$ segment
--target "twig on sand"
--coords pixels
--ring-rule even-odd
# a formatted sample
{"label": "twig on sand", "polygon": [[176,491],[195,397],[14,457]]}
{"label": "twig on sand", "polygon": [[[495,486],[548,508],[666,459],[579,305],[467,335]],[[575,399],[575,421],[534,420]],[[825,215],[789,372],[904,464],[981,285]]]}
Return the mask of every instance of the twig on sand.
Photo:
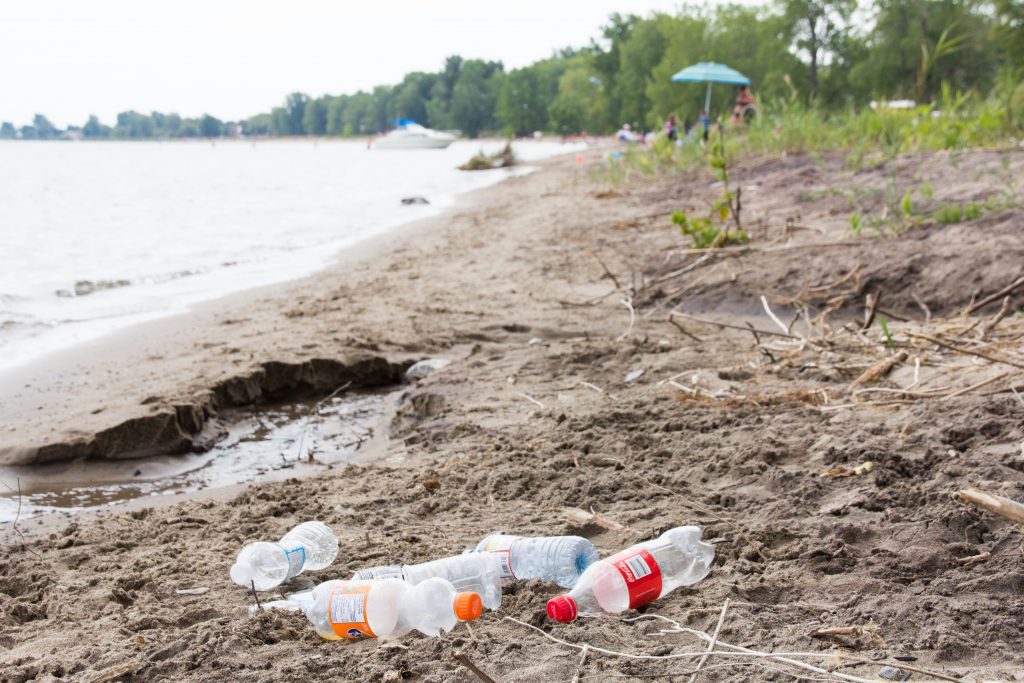
{"label": "twig on sand", "polygon": [[251,588],[253,596],[256,602],[257,609],[262,612],[264,611],[261,604],[259,599],[258,594],[255,588],[255,584],[254,580],[251,580]]}
{"label": "twig on sand", "polygon": [[912,292],[911,295],[917,305],[921,308],[925,315],[925,323],[929,323],[932,317],[932,313],[930,309],[927,305],[916,293],[917,292]]}
{"label": "twig on sand", "polygon": [[134,674],[145,666],[145,662],[132,662],[127,664],[117,665],[109,667],[101,671],[95,676],[89,679],[86,683],[108,683],[130,674]]}
{"label": "twig on sand", "polygon": [[674,313],[670,313],[667,322],[675,327],[685,336],[699,343],[702,342],[702,339],[691,333],[682,327],[683,326],[672,318]]}
{"label": "twig on sand", "polygon": [[[805,663],[788,659],[792,657],[801,656],[831,657],[871,665],[886,665],[923,674],[932,678],[950,681],[954,683],[962,683],[962,679],[949,676],[932,671],[909,665],[901,661],[890,661],[883,659],[877,660],[841,652],[832,651],[813,653],[788,653],[784,652],[770,653],[762,653],[743,647],[729,644],[718,640],[718,646],[740,653],[755,653],[761,656],[768,656],[804,668],[815,669]],[[661,633],[688,633],[706,641],[712,639],[707,633],[681,626],[678,622],[663,616],[655,614],[646,614],[626,621],[633,621],[645,618],[655,618],[673,624],[673,629],[663,629]],[[818,672],[825,672],[829,675],[846,680],[862,681],[878,679],[862,679],[833,671],[822,669]],[[726,653],[717,651],[711,654],[721,655]]]}
{"label": "twig on sand", "polygon": [[893,356],[884,359],[871,367],[853,381],[851,385],[852,387],[871,382],[886,375],[896,366],[904,362],[907,358],[908,354],[904,349]]}
{"label": "twig on sand", "polygon": [[[761,295],[760,299],[765,312],[774,323],[781,328],[782,332],[791,337],[790,330],[776,315],[769,306],[767,299],[764,295]],[[798,339],[803,339],[799,335],[794,337]]]}
{"label": "twig on sand", "polygon": [[674,315],[700,323],[707,324],[727,329],[732,329],[764,335],[781,337],[796,340],[802,339],[796,335],[768,330],[756,329],[752,327],[728,324],[679,312],[673,312]]}
{"label": "twig on sand", "polygon": [[1024,276],[1021,276],[1009,285],[998,291],[973,304],[967,309],[966,314],[972,314],[977,310],[1011,293],[1018,288],[1024,285]]}
{"label": "twig on sand", "polygon": [[479,680],[485,683],[497,683],[497,681],[477,667],[466,655],[460,652],[453,652],[453,658],[475,675]]}
{"label": "twig on sand", "polygon": [[[40,556],[28,545],[27,539],[19,526],[20,514],[22,506],[22,493],[20,483],[20,477],[16,477],[17,506],[15,518],[12,522],[12,529],[21,539],[24,547],[28,552],[38,557]],[[12,492],[16,492],[5,481],[4,484],[5,487]]]}
{"label": "twig on sand", "polygon": [[630,316],[628,327],[615,341],[621,341],[629,336],[632,332],[634,328],[636,320],[636,313],[632,303],[632,297],[626,297],[619,302],[628,309]]}
{"label": "twig on sand", "polygon": [[973,488],[968,488],[957,492],[956,497],[961,500],[983,508],[1012,521],[1024,524],[1024,505],[1005,497],[993,494],[989,494]]}
{"label": "twig on sand", "polygon": [[958,390],[941,397],[940,400],[946,400],[965,394],[993,383],[997,381],[1001,380],[1007,376],[1010,372],[1005,372],[987,379],[967,387]]}
{"label": "twig on sand", "polygon": [[911,332],[905,332],[908,336],[928,341],[939,346],[958,353],[976,356],[993,362],[1005,364],[1022,369],[1024,369],[1024,363],[1020,363],[1013,360],[997,357],[975,350],[962,348],[949,343],[926,334]]}
{"label": "twig on sand", "polygon": [[610,279],[615,286],[617,290],[622,290],[623,288],[616,277],[601,258],[599,254],[595,251],[590,251],[591,255],[596,259],[603,269],[606,277]]}
{"label": "twig on sand", "polygon": [[[532,625],[507,615],[504,619],[526,627],[540,634],[544,637],[558,644],[580,650],[587,646],[589,651],[611,656],[639,660],[664,660],[701,658],[710,656],[723,657],[730,659],[755,658],[773,659],[800,668],[854,683],[874,683],[874,679],[868,679],[835,672],[793,659],[791,657],[810,657],[821,659],[840,655],[830,652],[814,652],[776,653],[760,652],[718,641],[718,645],[729,649],[730,651],[719,650],[676,653],[665,655],[651,655],[621,652],[590,645],[581,645],[560,639]],[[701,632],[685,629],[709,641],[712,637]],[[658,615],[642,615],[649,617]],[[958,679],[946,679],[955,681]]]}
{"label": "twig on sand", "polygon": [[[729,606],[730,601],[727,597],[724,603],[717,623],[708,646],[708,652],[713,652],[717,643],[719,634],[723,625],[724,619]],[[695,669],[689,680],[689,683],[695,683],[701,669],[707,660],[709,655],[706,655],[699,660]]]}
{"label": "twig on sand", "polygon": [[998,325],[1010,312],[1010,296],[1008,295],[1003,298],[1000,310],[991,319],[981,326],[979,333],[979,338],[982,339]]}
{"label": "twig on sand", "polygon": [[577,670],[572,680],[572,683],[579,683],[582,670],[589,652],[589,645],[584,644],[579,662],[577,666]]}
{"label": "twig on sand", "polygon": [[533,398],[524,392],[520,392],[518,395],[537,405],[540,409],[544,409],[547,407],[541,402]]}

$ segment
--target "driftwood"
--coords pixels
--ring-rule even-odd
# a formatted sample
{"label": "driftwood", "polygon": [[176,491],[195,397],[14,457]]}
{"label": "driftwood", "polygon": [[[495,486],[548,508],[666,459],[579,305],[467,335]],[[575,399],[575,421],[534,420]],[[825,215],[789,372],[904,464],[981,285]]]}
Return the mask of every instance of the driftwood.
{"label": "driftwood", "polygon": [[1024,505],[1005,497],[980,491],[974,488],[967,488],[956,494],[959,499],[990,511],[1018,523],[1024,524]]}
{"label": "driftwood", "polygon": [[852,386],[856,386],[874,381],[886,375],[896,366],[906,361],[908,354],[904,349],[893,356],[882,360],[871,367],[856,379],[852,382]]}

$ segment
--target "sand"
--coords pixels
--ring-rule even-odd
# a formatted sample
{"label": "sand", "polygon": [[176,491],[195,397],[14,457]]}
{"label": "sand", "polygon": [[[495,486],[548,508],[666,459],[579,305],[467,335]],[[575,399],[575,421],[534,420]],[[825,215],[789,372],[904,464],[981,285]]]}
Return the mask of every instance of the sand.
{"label": "sand", "polygon": [[[958,310],[1017,279],[1024,256],[1020,208],[999,209],[968,225],[919,224],[896,237],[847,239],[850,188],[886,188],[893,175],[931,180],[936,202],[974,199],[991,191],[998,155],[984,151],[900,160],[898,167],[849,172],[838,159],[795,157],[750,162],[735,170],[752,243],[700,262],[667,219],[672,209],[705,207],[719,190],[702,174],[610,184],[577,169],[572,158],[544,162],[540,171],[475,193],[454,210],[364,246],[315,277],[214,302],[184,316],[133,328],[90,348],[25,369],[0,389],[1,454],[6,465],[83,457],[115,459],[207,448],[231,406],[323,396],[341,384],[390,387],[413,360],[440,356],[454,363],[404,390],[383,451],[314,476],[81,516],[69,523],[5,525],[0,571],[0,681],[474,680],[452,656],[459,652],[498,681],[653,680],[689,673],[697,659],[630,659],[571,649],[505,618],[514,617],[569,642],[658,657],[703,651],[707,644],[688,634],[663,634],[654,614],[711,632],[728,598],[720,640],[762,651],[844,653],[974,679],[1024,680],[1024,528],[951,497],[967,484],[1024,501],[1024,407],[1008,388],[1019,384],[1019,318],[1002,319],[976,347],[999,362],[910,341],[926,388],[952,386],[941,395],[855,403],[853,380],[889,351],[877,323],[858,333],[867,294],[883,293],[877,309],[897,329],[952,335]],[[227,570],[242,543],[277,537],[298,521],[317,518],[337,530],[342,548],[334,567],[299,577],[287,591],[376,564],[419,561],[460,552],[491,531],[585,535],[604,555],[682,524],[698,524],[718,553],[711,576],[633,613],[564,626],[547,623],[543,605],[558,589],[538,582],[517,583],[506,592],[501,610],[443,637],[343,643],[320,641],[300,615],[265,612],[248,616],[251,596],[229,582]],[[713,657],[704,665],[703,680],[789,679],[780,661]],[[829,330],[796,322],[785,336],[763,309],[762,294],[786,327],[801,301],[816,313],[830,307]],[[867,388],[908,387],[915,371],[909,360]],[[670,309],[759,331],[725,329],[668,315]],[[872,462],[869,472],[831,479],[823,471]],[[873,679],[883,665],[853,663],[843,674]],[[859,627],[845,636],[811,637],[826,627]],[[593,511],[602,519],[585,520],[563,508]],[[984,376],[990,384],[948,398]],[[999,301],[977,312],[987,321],[999,310]],[[805,659],[829,669],[849,662]],[[1019,289],[1011,294],[1010,313],[1023,301]],[[199,597],[175,591],[208,587]]]}

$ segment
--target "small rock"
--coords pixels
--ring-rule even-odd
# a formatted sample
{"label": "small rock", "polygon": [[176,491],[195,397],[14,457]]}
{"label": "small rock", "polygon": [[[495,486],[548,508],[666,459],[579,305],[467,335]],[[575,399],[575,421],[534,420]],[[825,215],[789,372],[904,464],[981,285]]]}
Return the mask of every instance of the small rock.
{"label": "small rock", "polygon": [[401,199],[401,203],[404,205],[426,205],[430,203],[426,198],[419,196],[412,196],[410,197],[406,197]]}

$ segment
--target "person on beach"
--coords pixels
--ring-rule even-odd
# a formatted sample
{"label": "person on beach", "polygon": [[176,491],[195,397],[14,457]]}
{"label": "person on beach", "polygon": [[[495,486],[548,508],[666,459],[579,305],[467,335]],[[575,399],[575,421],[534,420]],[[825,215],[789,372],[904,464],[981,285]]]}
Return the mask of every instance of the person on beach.
{"label": "person on beach", "polygon": [[678,131],[675,115],[670,112],[663,125],[663,129],[668,139],[673,142],[677,139]]}
{"label": "person on beach", "polygon": [[709,140],[711,121],[708,111],[702,110],[700,116],[699,121],[702,128],[702,136],[705,143]]}
{"label": "person on beach", "polygon": [[744,124],[756,114],[756,101],[746,85],[740,85],[737,92],[736,101],[733,109],[731,121],[731,126],[740,126]]}

